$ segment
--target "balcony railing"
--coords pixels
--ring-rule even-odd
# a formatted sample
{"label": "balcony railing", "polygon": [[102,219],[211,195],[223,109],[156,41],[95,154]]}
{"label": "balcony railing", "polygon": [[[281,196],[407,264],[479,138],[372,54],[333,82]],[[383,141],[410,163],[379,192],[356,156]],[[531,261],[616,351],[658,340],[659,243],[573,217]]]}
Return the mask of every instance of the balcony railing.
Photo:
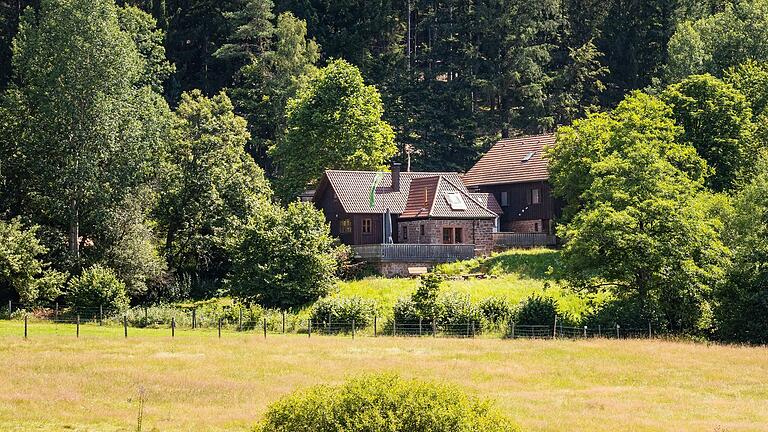
{"label": "balcony railing", "polygon": [[515,248],[536,247],[553,246],[557,244],[557,239],[555,235],[544,233],[524,233],[498,232],[493,234],[493,237],[496,248]]}
{"label": "balcony railing", "polygon": [[475,245],[471,244],[371,244],[369,245],[360,245],[352,246],[356,258],[368,261],[377,262],[400,262],[423,263],[446,263],[474,258],[475,254]]}

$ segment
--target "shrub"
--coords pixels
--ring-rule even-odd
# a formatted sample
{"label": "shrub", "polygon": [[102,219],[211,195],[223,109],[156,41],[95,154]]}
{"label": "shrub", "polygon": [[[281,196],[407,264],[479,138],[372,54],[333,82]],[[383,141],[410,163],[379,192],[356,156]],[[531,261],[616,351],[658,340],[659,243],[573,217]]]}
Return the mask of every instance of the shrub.
{"label": "shrub", "polygon": [[649,321],[657,332],[666,331],[666,326],[659,308],[653,307],[647,308],[651,311],[644,311],[640,298],[635,296],[618,299],[613,299],[602,303],[593,310],[584,316],[583,321],[584,325],[591,327],[596,327],[599,325],[605,328],[611,328],[618,324],[623,328],[632,329],[647,329]]}
{"label": "shrub", "polygon": [[404,380],[392,375],[375,375],[351,380],[341,386],[318,386],[286,397],[270,406],[263,421],[253,430],[260,432],[304,431],[321,432],[412,432],[419,431],[442,432],[511,432],[520,430],[488,402],[469,396],[455,387],[441,384],[412,380]]}
{"label": "shrub", "polygon": [[125,311],[128,307],[129,302],[124,283],[117,278],[113,270],[97,265],[93,265],[82,272],[80,276],[71,279],[68,285],[67,298],[75,310],[97,310],[101,305],[105,314],[112,314]]}
{"label": "shrub", "polygon": [[411,297],[414,303],[418,316],[424,319],[433,319],[440,316],[441,310],[438,298],[443,281],[441,277],[434,273],[428,273],[421,276],[420,283],[418,287]]}
{"label": "shrub", "polygon": [[479,307],[483,317],[490,322],[495,324],[508,321],[514,314],[514,309],[507,299],[502,297],[487,297],[480,303]]}
{"label": "shrub", "polygon": [[331,322],[350,324],[354,319],[356,327],[362,328],[372,323],[376,310],[376,302],[372,300],[356,296],[354,297],[329,297],[318,300],[314,305],[312,309],[312,320],[320,322],[327,321],[330,316]]}
{"label": "shrub", "polygon": [[441,313],[437,322],[443,326],[462,325],[473,322],[479,324],[481,316],[480,309],[471,303],[469,295],[456,293],[449,293],[441,297],[440,302]]}
{"label": "shrub", "polygon": [[562,318],[558,312],[557,303],[552,297],[544,297],[537,295],[533,295],[522,302],[516,314],[516,323],[523,325],[553,325],[555,315],[558,315],[558,319]]}

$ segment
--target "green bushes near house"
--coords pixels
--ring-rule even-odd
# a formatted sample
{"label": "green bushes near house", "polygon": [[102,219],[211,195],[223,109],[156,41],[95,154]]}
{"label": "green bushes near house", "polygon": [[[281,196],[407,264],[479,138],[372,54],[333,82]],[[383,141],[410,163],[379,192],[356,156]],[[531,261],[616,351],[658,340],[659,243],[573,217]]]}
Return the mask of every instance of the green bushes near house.
{"label": "green bushes near house", "polygon": [[311,313],[311,317],[314,322],[334,322],[349,325],[354,321],[356,326],[362,328],[372,324],[376,311],[376,302],[372,300],[359,297],[326,297],[317,301],[312,308]]}
{"label": "green bushes near house", "polygon": [[520,430],[510,419],[502,414],[488,401],[473,397],[453,386],[417,380],[406,380],[393,375],[384,374],[357,378],[337,386],[320,385],[288,396],[269,406],[262,422],[254,428],[254,432],[310,431],[317,432],[408,432],[419,431],[442,432],[515,432]]}

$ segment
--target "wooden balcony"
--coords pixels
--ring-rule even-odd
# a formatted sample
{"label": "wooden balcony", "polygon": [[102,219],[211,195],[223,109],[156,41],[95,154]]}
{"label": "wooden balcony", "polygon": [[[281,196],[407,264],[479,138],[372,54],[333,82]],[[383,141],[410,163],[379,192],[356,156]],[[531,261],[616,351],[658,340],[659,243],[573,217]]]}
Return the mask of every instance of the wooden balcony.
{"label": "wooden balcony", "polygon": [[474,258],[475,254],[475,245],[471,244],[372,244],[368,245],[358,245],[352,246],[356,258],[371,262],[393,262],[416,263],[446,263]]}
{"label": "wooden balcony", "polygon": [[499,249],[524,248],[554,246],[557,244],[557,239],[555,235],[544,233],[524,233],[498,232],[493,234],[495,248]]}

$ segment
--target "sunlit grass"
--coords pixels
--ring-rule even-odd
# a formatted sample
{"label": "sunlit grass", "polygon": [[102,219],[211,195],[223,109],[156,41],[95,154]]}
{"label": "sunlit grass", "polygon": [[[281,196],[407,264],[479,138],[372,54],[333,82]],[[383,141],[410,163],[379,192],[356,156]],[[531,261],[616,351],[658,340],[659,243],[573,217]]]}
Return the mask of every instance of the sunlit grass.
{"label": "sunlit grass", "polygon": [[213,330],[200,331],[180,330],[172,340],[168,329],[130,329],[126,340],[120,327],[82,326],[80,339],[75,338],[74,326],[31,322],[28,340],[24,341],[22,323],[4,321],[0,323],[0,382],[0,431],[135,431],[139,389],[146,391],[143,431],[244,431],[254,424],[269,403],[294,390],[318,383],[339,383],[347,377],[373,371],[394,371],[406,377],[418,377],[456,384],[477,395],[492,398],[527,431],[682,431],[762,431],[768,420],[768,349],[640,340],[598,340],[576,341],[476,339],[361,338],[294,335],[264,337],[255,332],[245,334],[225,331],[221,340]]}

